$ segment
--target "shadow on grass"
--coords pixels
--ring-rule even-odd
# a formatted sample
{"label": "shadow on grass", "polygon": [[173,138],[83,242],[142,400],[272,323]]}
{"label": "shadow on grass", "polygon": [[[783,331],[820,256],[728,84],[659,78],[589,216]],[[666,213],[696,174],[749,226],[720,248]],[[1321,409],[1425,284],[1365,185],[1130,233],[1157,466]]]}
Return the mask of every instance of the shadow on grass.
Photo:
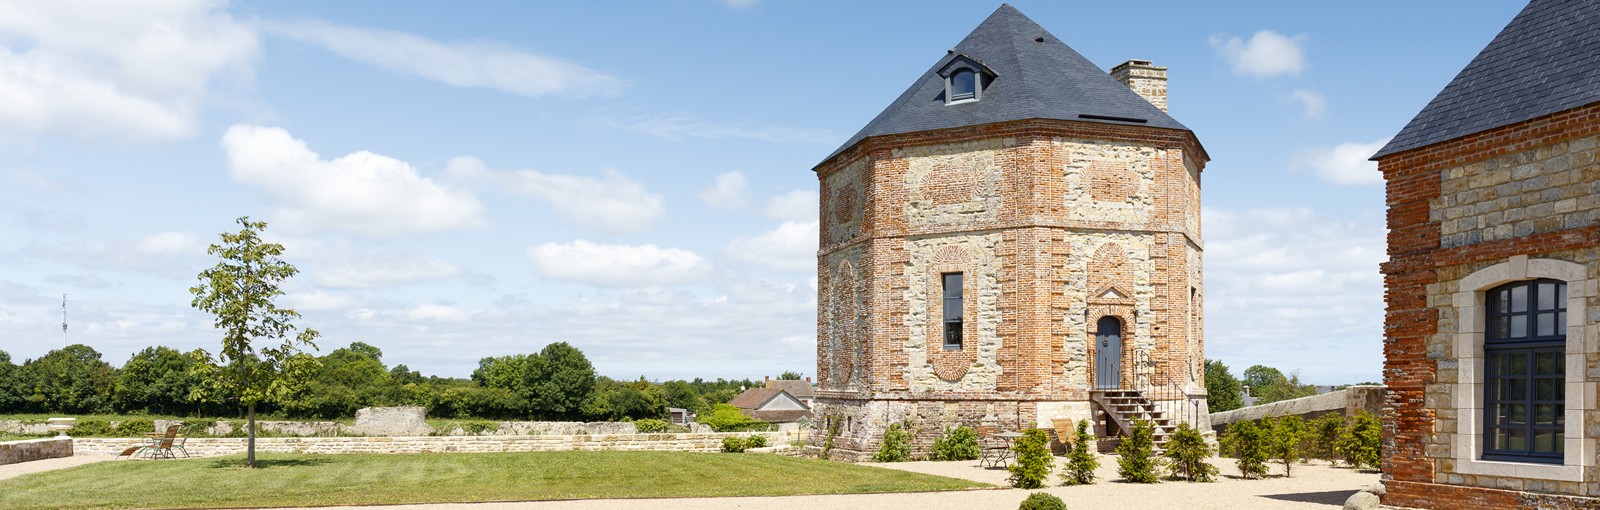
{"label": "shadow on grass", "polygon": [[1341,491],[1333,491],[1298,493],[1263,495],[1260,497],[1283,501],[1322,504],[1338,506],[1343,505],[1348,498],[1357,491],[1343,490]]}
{"label": "shadow on grass", "polygon": [[[331,463],[333,459],[321,458],[301,458],[297,459],[257,459],[255,469],[277,468],[303,467],[327,464]],[[247,468],[245,458],[229,458],[211,461],[208,467],[213,468],[232,469]]]}

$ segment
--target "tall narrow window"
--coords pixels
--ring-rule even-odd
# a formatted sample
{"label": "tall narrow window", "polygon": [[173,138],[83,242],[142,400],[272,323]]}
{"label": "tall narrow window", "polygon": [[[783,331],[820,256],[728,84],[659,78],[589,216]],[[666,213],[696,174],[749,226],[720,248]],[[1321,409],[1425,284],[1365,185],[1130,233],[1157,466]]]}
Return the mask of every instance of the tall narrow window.
{"label": "tall narrow window", "polygon": [[1484,349],[1486,370],[1485,391],[1484,459],[1555,463],[1563,462],[1565,421],[1566,282],[1541,279],[1507,284],[1486,292],[1486,328]]}
{"label": "tall narrow window", "polygon": [[977,74],[970,70],[963,69],[953,74],[951,78],[951,101],[974,99],[976,96],[977,84]]}
{"label": "tall narrow window", "polygon": [[946,273],[942,275],[943,299],[943,345],[946,350],[961,350],[963,346],[963,273]]}

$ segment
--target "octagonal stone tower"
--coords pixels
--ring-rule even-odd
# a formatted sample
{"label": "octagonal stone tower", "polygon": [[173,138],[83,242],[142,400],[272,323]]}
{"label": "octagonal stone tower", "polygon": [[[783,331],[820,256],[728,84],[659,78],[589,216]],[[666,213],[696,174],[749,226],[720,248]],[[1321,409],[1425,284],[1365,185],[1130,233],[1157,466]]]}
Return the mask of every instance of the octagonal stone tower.
{"label": "octagonal stone tower", "polygon": [[948,425],[965,424],[987,433],[1051,427],[1060,419],[1094,419],[1100,436],[1114,436],[1136,417],[1205,425],[1199,175],[1208,158],[1193,132],[1166,114],[1166,69],[1134,59],[1106,73],[1008,4],[1004,4],[872,121],[814,169],[820,181],[821,209],[818,266],[818,395],[811,443],[841,460],[871,456],[890,423],[907,422],[918,431],[913,448],[921,455]]}

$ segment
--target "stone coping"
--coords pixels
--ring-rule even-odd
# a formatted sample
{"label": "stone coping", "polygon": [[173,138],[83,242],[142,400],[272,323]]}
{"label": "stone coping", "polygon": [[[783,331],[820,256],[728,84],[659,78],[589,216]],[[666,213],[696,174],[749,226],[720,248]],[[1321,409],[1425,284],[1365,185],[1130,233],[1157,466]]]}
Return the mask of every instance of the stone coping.
{"label": "stone coping", "polygon": [[[333,454],[356,453],[469,453],[559,451],[671,451],[710,452],[721,451],[723,438],[756,435],[764,436],[771,445],[800,439],[799,432],[748,432],[740,433],[618,434],[592,435],[470,436],[358,437],[281,437],[256,439],[257,452]],[[243,453],[246,447],[245,438],[188,438],[180,445],[191,456],[216,456]],[[80,454],[116,454],[129,447],[144,444],[145,440],[136,438],[77,438],[72,441]]]}
{"label": "stone coping", "polygon": [[70,438],[45,438],[0,442],[0,465],[4,465],[45,459],[69,457],[74,456],[74,441]]}

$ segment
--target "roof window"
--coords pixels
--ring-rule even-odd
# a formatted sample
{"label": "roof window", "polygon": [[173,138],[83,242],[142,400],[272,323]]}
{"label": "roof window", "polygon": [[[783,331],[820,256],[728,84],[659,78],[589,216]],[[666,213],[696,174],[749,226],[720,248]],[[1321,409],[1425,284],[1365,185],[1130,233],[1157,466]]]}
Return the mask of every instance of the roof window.
{"label": "roof window", "polygon": [[938,73],[944,79],[944,97],[946,104],[956,104],[981,100],[985,88],[992,82],[995,74],[981,63],[963,54],[953,53]]}

